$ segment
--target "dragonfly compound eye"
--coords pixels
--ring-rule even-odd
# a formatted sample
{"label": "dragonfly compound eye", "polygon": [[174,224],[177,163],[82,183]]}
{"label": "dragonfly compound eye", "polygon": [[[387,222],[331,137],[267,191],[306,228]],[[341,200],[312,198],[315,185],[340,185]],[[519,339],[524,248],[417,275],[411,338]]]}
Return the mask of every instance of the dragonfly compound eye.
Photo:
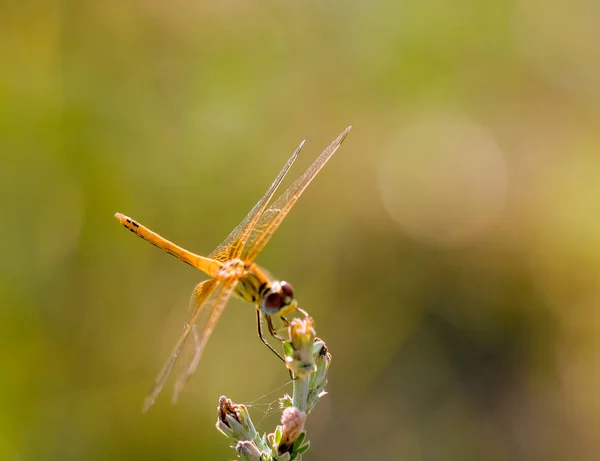
{"label": "dragonfly compound eye", "polygon": [[284,304],[284,296],[281,292],[273,291],[269,291],[264,297],[262,303],[262,308],[265,313],[270,314],[274,314],[278,312],[282,308]]}
{"label": "dragonfly compound eye", "polygon": [[283,295],[285,304],[289,304],[294,298],[294,291],[292,285],[287,282],[283,281],[281,283],[281,292]]}

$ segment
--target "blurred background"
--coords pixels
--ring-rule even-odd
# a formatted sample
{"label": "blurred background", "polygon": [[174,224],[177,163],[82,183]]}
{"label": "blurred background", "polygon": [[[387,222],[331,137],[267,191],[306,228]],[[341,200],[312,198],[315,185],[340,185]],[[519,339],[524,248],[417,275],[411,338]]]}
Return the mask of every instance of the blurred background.
{"label": "blurred background", "polygon": [[[286,370],[256,337],[253,307],[232,299],[179,405],[170,404],[171,381],[148,414],[141,414],[141,403],[181,331],[191,290],[204,276],[126,232],[112,216],[122,211],[191,251],[207,255],[247,213],[303,138],[308,141],[290,176],[294,179],[349,124],[355,126],[345,143],[305,193],[257,262],[295,287],[300,304],[311,313],[333,356],[327,395],[308,420],[309,460],[597,460],[600,456],[600,286],[600,49],[597,45],[600,10],[595,2],[495,1],[198,1],[64,2],[27,0],[3,5],[0,20],[0,246],[0,352],[0,460],[206,460],[235,458],[226,438],[214,429],[218,396],[225,394],[237,402],[271,403],[290,389]],[[276,414],[259,423],[260,431],[271,431],[278,421]]]}

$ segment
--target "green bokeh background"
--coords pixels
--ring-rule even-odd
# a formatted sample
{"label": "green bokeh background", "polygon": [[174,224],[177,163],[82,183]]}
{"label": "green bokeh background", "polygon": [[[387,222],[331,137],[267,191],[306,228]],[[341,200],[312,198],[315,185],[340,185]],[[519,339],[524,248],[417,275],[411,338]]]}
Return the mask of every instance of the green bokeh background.
{"label": "green bokeh background", "polygon": [[[142,400],[180,332],[191,289],[203,276],[127,233],[112,216],[118,210],[193,251],[207,255],[246,214],[302,139],[309,139],[291,176],[297,176],[347,124],[355,127],[342,147],[306,192],[257,262],[294,285],[301,305],[312,314],[333,355],[328,394],[309,419],[310,460],[597,460],[600,456],[600,278],[600,49],[597,44],[600,11],[594,2],[496,1],[174,1],[89,2],[28,1],[3,3],[0,15],[0,352],[0,460],[206,460],[234,458],[225,438],[214,429],[218,396],[225,394],[238,402],[251,402],[289,381],[284,368],[256,338],[253,309],[236,299],[230,303],[180,404],[170,405],[170,385],[147,415],[140,412]],[[259,424],[264,432],[275,427],[276,415]],[[280,390],[258,401],[266,404],[284,393]]]}

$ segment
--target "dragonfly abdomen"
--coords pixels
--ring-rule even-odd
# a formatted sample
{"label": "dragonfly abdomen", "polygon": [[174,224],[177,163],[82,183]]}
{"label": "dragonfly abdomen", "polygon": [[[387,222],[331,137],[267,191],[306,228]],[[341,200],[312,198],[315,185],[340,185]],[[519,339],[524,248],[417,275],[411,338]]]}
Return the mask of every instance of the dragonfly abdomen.
{"label": "dragonfly abdomen", "polygon": [[123,226],[143,239],[169,254],[194,267],[204,272],[208,275],[214,277],[221,266],[220,262],[200,256],[182,248],[132,219],[117,212],[115,216]]}

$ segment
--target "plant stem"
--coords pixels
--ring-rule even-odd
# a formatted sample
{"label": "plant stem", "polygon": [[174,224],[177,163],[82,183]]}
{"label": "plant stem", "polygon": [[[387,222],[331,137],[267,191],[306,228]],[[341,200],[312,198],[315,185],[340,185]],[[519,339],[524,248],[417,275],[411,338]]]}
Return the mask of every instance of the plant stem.
{"label": "plant stem", "polygon": [[293,406],[297,408],[301,411],[306,412],[307,407],[308,387],[308,378],[300,379],[302,378],[296,378],[293,382]]}

